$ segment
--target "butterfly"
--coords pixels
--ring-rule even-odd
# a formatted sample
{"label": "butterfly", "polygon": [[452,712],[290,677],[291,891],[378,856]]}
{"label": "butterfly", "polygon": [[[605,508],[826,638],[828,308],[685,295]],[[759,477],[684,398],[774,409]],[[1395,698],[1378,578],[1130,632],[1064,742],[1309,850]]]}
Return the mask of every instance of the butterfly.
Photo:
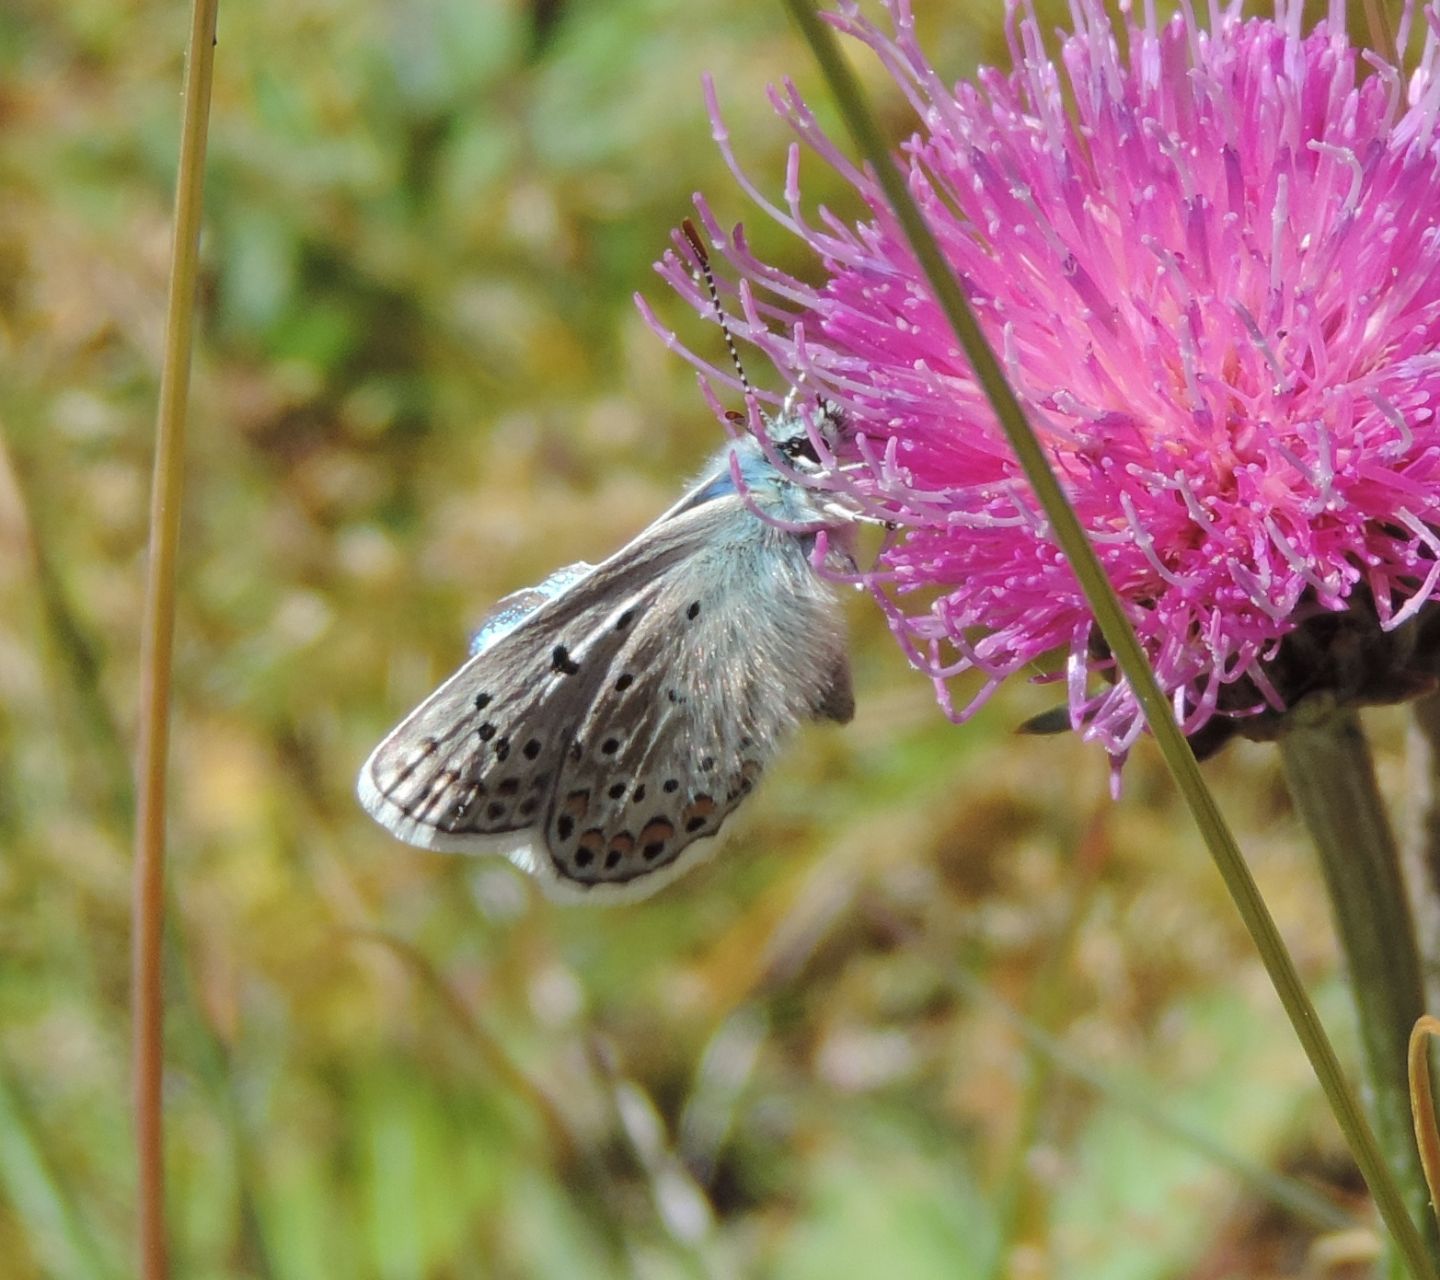
{"label": "butterfly", "polygon": [[845,433],[844,415],[828,401],[799,412],[792,396],[779,415],[762,420],[764,439],[745,433],[729,441],[682,499],[606,561],[571,565],[499,602],[481,624],[467,661],[377,746],[359,773],[358,796],[368,813],[402,841],[432,850],[505,855],[561,900],[617,901],[647,896],[714,852],[722,825],[753,789],[789,733],[804,719],[848,722],[855,708],[839,601],[811,560],[843,572],[852,569],[846,511],[804,481]]}

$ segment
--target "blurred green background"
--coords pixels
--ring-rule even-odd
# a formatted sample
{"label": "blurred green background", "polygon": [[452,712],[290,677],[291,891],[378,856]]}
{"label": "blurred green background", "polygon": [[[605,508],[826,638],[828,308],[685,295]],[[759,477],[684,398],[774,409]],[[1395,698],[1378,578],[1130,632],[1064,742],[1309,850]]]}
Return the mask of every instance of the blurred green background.
{"label": "blurred green background", "polygon": [[[713,330],[674,302],[650,271],[697,190],[795,272],[815,268],[743,199],[712,145],[698,81],[714,72],[738,152],[765,191],[781,192],[788,135],[764,102],[765,84],[791,73],[830,121],[809,60],[774,0],[258,0],[221,6],[177,644],[168,1105],[175,1274],[186,1277],[962,1277],[1199,1278],[1337,1274],[1372,1245],[1359,1186],[1232,907],[1149,749],[1138,750],[1117,805],[1098,750],[1011,732],[1055,697],[1017,683],[964,728],[948,725],[864,598],[850,601],[860,712],[849,728],[808,730],[740,816],[724,856],[650,902],[606,911],[550,907],[507,865],[424,854],[393,842],[352,801],[354,773],[376,739],[462,657],[468,629],[494,599],[568,561],[605,555],[665,507],[721,437],[687,370],[637,319],[635,289],[708,355],[724,358]],[[145,530],[186,5],[155,0],[6,0],[0,7],[0,1264],[4,1277],[123,1277],[133,1269],[127,994],[132,735]],[[1322,895],[1267,750],[1241,743],[1208,768],[1286,935],[1347,1052],[1351,1035]],[[922,5],[923,37],[947,78],[1006,58],[997,3]],[[1400,789],[1400,720],[1379,719],[1381,770]],[[828,172],[804,167],[808,198],[853,208]],[[907,114],[870,63],[859,62],[899,138]]]}

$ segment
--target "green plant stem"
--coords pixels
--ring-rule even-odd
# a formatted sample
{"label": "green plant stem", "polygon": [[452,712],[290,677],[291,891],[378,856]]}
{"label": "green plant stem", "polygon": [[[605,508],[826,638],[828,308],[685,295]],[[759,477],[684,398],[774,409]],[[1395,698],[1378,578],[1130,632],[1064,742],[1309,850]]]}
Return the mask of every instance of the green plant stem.
{"label": "green plant stem", "polygon": [[1396,843],[1375,778],[1368,744],[1355,711],[1301,704],[1278,741],[1286,778],[1295,807],[1316,846],[1346,962],[1357,1012],[1376,1131],[1410,1214],[1418,1222],[1432,1256],[1440,1256],[1440,1241],[1415,1140],[1408,1076],[1408,1047],[1412,1028],[1425,1009],[1421,966]]}
{"label": "green plant stem", "polygon": [[1410,703],[1411,722],[1406,744],[1410,770],[1406,788],[1411,812],[1402,853],[1402,867],[1407,880],[1415,922],[1424,982],[1432,1001],[1440,992],[1440,694],[1432,694]]}
{"label": "green plant stem", "polygon": [[150,515],[149,558],[143,619],[138,741],[136,840],[133,876],[132,994],[133,1080],[137,1175],[137,1241],[140,1275],[146,1280],[164,1280],[169,1271],[164,1193],[163,1062],[163,972],[165,820],[176,571],[183,478],[184,428],[188,399],[203,187],[203,165],[208,128],[218,0],[194,0],[187,57],[165,338],[156,433],[156,451]]}
{"label": "green plant stem", "polygon": [[7,1211],[13,1215],[44,1273],[56,1280],[107,1280],[120,1274],[88,1222],[63,1171],[52,1161],[53,1143],[48,1143],[24,1094],[6,1065],[0,1062],[0,1184],[7,1198]]}
{"label": "green plant stem", "polygon": [[1250,934],[1389,1231],[1415,1280],[1440,1280],[1440,1275],[1388,1170],[1374,1134],[1345,1079],[1340,1063],[1256,884],[1180,730],[1134,632],[1048,461],[933,235],[912,198],[854,76],[840,54],[832,32],[818,19],[810,0],[784,0],[810,44],[855,143],[869,163],[891,209],[994,411],[1081,587],[1097,623],[1129,686]]}

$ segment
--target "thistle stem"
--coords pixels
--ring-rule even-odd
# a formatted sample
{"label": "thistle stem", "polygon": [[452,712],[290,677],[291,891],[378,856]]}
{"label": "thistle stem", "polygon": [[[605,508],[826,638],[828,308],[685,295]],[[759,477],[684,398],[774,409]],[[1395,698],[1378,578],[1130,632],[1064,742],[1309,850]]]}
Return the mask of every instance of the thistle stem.
{"label": "thistle stem", "polygon": [[1367,741],[1355,712],[1327,706],[1314,709],[1301,705],[1279,742],[1286,778],[1295,807],[1315,843],[1347,965],[1360,1028],[1371,1113],[1378,1139],[1412,1220],[1419,1225],[1431,1256],[1440,1256],[1440,1242],[1419,1155],[1411,1113],[1407,1058],[1411,1030],[1424,1011],[1424,987],[1411,910],[1406,895],[1398,850],[1376,782]]}
{"label": "thistle stem", "polygon": [[1433,998],[1440,989],[1440,694],[1431,694],[1410,704],[1411,722],[1406,744],[1411,770],[1407,786],[1410,797],[1411,814],[1402,851],[1402,863],[1410,891],[1424,981]]}

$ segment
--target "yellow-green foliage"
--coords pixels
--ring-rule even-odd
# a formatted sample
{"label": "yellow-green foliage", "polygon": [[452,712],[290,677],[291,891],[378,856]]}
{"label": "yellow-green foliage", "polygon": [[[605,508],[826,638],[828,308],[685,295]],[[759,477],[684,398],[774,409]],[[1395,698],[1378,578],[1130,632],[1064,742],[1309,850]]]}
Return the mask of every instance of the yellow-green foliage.
{"label": "yellow-green foliage", "polygon": [[[167,1096],[177,1275],[284,1278],[1001,1276],[1136,1277],[1290,1274],[1325,1223],[1318,1207],[1277,1208],[1262,1169],[1321,1179],[1344,1164],[1306,1068],[1214,873],[1149,751],[1140,751],[1113,806],[1103,755],[1067,739],[1015,738],[1009,730],[1056,699],[1017,685],[963,729],[946,723],[864,599],[852,601],[860,714],[848,730],[809,730],[739,820],[726,855],[650,903],[600,913],[546,906],[508,866],[425,855],[391,841],[352,802],[354,771],[379,734],[454,665],[486,604],[565,561],[604,555],[656,514],[721,437],[687,370],[640,322],[629,297],[642,289],[690,340],[722,359],[714,332],[670,300],[648,270],[697,190],[800,273],[811,269],[740,195],[711,145],[698,78],[711,70],[749,173],[778,196],[788,138],[764,105],[764,83],[792,73],[820,99],[808,57],[769,0],[226,0],[220,26],[178,632],[170,875],[174,903]],[[147,495],[186,7],[157,0],[12,0],[0,6],[0,1213],[5,1277],[121,1277],[131,1266],[127,961],[132,738]],[[1236,746],[1210,770],[1308,978],[1329,993],[1334,961],[1323,903],[1263,748]],[[995,5],[921,6],[934,59],[955,76],[1005,56]]]}

